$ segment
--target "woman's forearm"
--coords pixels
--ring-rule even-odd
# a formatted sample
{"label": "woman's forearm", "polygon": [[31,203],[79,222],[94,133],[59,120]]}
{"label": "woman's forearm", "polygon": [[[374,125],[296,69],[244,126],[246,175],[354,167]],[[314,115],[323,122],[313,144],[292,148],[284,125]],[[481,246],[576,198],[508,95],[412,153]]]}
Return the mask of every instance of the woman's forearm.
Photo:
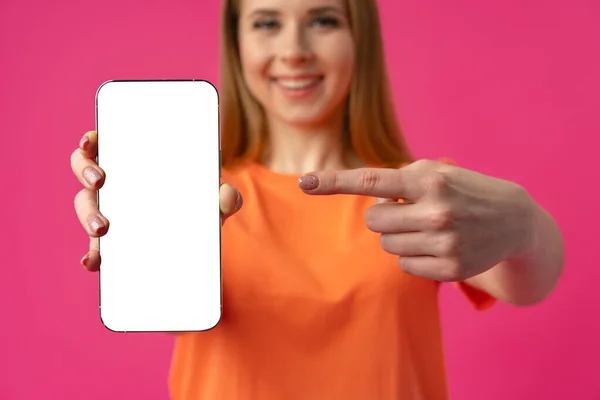
{"label": "woman's forearm", "polygon": [[523,306],[535,304],[546,298],[555,287],[562,272],[564,263],[564,248],[562,236],[558,226],[553,217],[540,206],[532,202],[532,222],[531,226],[532,244],[531,249],[510,259],[504,261],[484,273],[467,280],[467,283],[487,292],[501,301],[515,305]]}

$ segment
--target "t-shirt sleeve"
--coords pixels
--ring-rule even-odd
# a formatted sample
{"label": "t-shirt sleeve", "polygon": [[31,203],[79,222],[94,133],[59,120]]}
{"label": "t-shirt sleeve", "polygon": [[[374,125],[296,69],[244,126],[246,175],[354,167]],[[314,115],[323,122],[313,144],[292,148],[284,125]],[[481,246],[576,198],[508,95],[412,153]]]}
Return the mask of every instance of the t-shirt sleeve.
{"label": "t-shirt sleeve", "polygon": [[[473,305],[476,310],[482,311],[486,310],[490,308],[496,303],[496,299],[488,293],[481,290],[472,286],[465,282],[456,282],[452,285],[465,295],[468,301]],[[444,157],[439,159],[436,161],[443,163],[451,165],[458,166],[458,164],[453,160],[449,158]]]}
{"label": "t-shirt sleeve", "polygon": [[480,311],[484,311],[492,307],[496,303],[496,299],[491,295],[479,289],[472,286],[465,282],[456,282],[452,285],[465,295],[467,299],[476,310]]}

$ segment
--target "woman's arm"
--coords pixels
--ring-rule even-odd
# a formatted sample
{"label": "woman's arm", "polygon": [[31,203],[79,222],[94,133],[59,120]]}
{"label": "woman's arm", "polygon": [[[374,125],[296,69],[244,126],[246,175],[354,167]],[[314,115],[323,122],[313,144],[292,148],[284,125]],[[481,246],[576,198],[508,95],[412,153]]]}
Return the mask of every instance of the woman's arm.
{"label": "woman's arm", "polygon": [[[564,265],[564,250],[561,234],[554,219],[534,201],[524,188],[512,182],[488,176],[444,163],[422,160],[400,169],[372,169],[366,168],[343,171],[325,171],[301,178],[299,185],[308,195],[354,194],[381,198],[384,202],[370,207],[365,217],[367,228],[382,235],[382,248],[389,253],[398,255],[401,269],[412,275],[445,282],[465,282],[507,303],[518,305],[530,305],[545,299],[556,285]],[[408,199],[407,205],[395,205],[393,199]]]}
{"label": "woman's arm", "polygon": [[499,300],[514,305],[523,306],[532,305],[545,299],[555,287],[563,269],[564,263],[564,248],[562,236],[555,219],[541,207],[532,200],[531,205],[531,246],[519,255],[498,264],[494,267],[465,281],[467,283],[490,294]]}

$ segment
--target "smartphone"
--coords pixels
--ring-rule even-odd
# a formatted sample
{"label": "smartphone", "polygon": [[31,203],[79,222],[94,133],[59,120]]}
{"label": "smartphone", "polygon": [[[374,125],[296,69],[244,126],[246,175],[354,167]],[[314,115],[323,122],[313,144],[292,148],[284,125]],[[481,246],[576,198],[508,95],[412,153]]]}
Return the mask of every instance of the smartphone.
{"label": "smartphone", "polygon": [[99,271],[100,319],[107,329],[117,332],[176,332],[203,331],[215,327],[220,319],[222,299],[219,190],[220,182],[220,146],[218,92],[212,84],[203,80],[112,80],[101,84],[96,93],[96,128],[98,135],[97,163],[106,173],[105,185],[98,191],[98,208],[110,222],[109,232],[100,239],[101,266]]}

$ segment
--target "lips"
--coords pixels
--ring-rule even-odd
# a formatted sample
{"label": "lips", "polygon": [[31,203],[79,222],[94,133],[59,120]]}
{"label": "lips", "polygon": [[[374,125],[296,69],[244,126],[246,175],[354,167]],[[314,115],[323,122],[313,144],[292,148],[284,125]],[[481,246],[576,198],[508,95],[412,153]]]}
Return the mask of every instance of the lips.
{"label": "lips", "polygon": [[323,80],[323,76],[303,76],[301,77],[279,77],[273,78],[273,81],[282,87],[288,90],[304,90],[312,87],[317,85]]}

